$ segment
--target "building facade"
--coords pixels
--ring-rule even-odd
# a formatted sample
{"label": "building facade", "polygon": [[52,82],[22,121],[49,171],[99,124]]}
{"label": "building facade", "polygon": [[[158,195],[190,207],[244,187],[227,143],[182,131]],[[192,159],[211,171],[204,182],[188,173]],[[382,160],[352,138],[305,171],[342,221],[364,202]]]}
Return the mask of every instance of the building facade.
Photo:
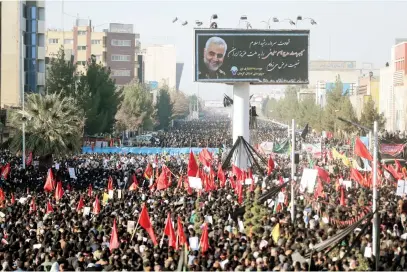
{"label": "building facade", "polygon": [[45,5],[44,1],[6,1],[0,0],[0,101],[1,107],[16,107],[21,106],[24,92],[44,92],[45,82]]}
{"label": "building facade", "polygon": [[138,63],[136,58],[139,47],[139,35],[133,32],[133,25],[129,24],[119,24],[113,23],[109,24],[109,28],[101,32],[95,32],[91,20],[85,20],[77,19],[76,24],[71,31],[52,30],[48,30],[46,34],[47,48],[46,55],[51,58],[57,56],[59,49],[63,46],[65,50],[72,50],[74,61],[77,64],[80,71],[85,71],[87,62],[93,55],[96,59],[96,61],[111,69],[111,77],[115,80],[117,85],[124,85],[129,83],[133,80],[137,78]]}
{"label": "building facade", "polygon": [[174,45],[153,45],[151,46],[146,46],[143,50],[143,62],[144,78],[144,82],[158,82],[158,88],[167,85],[171,89],[175,89],[177,85],[176,74],[176,51]]}

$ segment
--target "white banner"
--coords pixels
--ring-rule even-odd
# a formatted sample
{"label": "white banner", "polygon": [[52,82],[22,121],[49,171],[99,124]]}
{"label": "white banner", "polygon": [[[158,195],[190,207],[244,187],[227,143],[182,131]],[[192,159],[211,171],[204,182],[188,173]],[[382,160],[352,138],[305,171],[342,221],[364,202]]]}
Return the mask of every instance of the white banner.
{"label": "white banner", "polygon": [[273,144],[274,146],[273,142],[262,142],[259,146],[260,149],[262,153],[269,155],[270,154],[273,152]]}
{"label": "white banner", "polygon": [[315,157],[321,157],[322,155],[322,150],[321,143],[313,144],[307,144],[303,143],[302,146],[302,151],[308,153],[312,154],[314,158]]}

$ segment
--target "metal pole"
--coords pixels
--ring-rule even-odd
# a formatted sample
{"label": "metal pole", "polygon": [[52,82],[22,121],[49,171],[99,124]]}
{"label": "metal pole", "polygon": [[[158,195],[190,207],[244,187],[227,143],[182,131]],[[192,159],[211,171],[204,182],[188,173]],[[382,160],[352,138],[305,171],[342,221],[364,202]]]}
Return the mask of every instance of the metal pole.
{"label": "metal pole", "polygon": [[379,222],[380,220],[378,211],[377,213],[378,205],[378,201],[377,178],[378,155],[378,125],[376,120],[374,123],[374,136],[373,159],[373,212],[375,212],[373,219],[373,235],[372,233],[373,241],[373,254],[375,257],[375,270],[378,271],[379,269],[380,250],[379,237]]}
{"label": "metal pole", "polygon": [[295,148],[296,144],[295,133],[295,121],[296,120],[292,119],[292,136],[291,155],[291,218],[292,222],[294,222],[295,216],[295,203],[294,186],[295,166]]}
{"label": "metal pole", "polygon": [[[21,57],[21,95],[21,103],[23,114],[25,114],[25,93],[24,86],[25,80],[24,61],[24,47],[23,40],[24,42],[24,37],[22,34],[20,38],[22,40],[20,41],[21,47],[21,53],[20,51]],[[24,170],[26,168],[25,153],[25,124],[26,120],[24,115],[23,117],[22,128],[22,165]]]}

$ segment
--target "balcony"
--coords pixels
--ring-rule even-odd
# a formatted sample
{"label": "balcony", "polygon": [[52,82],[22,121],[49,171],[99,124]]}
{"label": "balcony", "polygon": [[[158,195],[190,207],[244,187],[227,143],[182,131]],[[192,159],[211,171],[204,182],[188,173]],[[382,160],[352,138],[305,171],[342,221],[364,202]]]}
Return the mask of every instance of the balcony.
{"label": "balcony", "polygon": [[45,1],[36,1],[36,6],[41,8],[45,8]]}
{"label": "balcony", "polygon": [[37,75],[37,85],[41,86],[45,86],[45,73],[42,73],[38,72]]}
{"label": "balcony", "polygon": [[38,33],[43,34],[45,34],[45,21],[43,21],[39,20],[38,23]]}
{"label": "balcony", "polygon": [[45,47],[40,47],[39,45],[38,50],[38,55],[37,59],[44,60],[45,60]]}

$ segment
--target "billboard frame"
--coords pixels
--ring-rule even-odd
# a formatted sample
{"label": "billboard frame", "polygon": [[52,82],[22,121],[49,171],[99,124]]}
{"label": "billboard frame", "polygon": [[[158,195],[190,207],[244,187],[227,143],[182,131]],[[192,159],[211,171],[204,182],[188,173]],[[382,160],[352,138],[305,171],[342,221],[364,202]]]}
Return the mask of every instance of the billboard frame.
{"label": "billboard frame", "polygon": [[[193,82],[200,83],[217,83],[231,85],[235,83],[248,83],[251,85],[308,85],[309,83],[310,46],[310,29],[251,29],[229,28],[194,28],[194,54],[193,65],[194,69],[193,78]],[[241,32],[241,34],[231,33],[226,33],[221,35],[228,36],[255,36],[261,34],[266,34],[270,35],[271,33],[275,34],[274,36],[280,35],[281,36],[307,36],[308,40],[307,53],[306,53],[308,61],[307,66],[307,82],[272,82],[256,81],[252,79],[226,79],[215,81],[211,79],[202,79],[198,80],[197,76],[199,72],[199,68],[196,61],[199,57],[198,55],[199,50],[198,46],[196,30],[201,31],[213,32],[216,31],[222,32],[223,31],[230,31]]]}

